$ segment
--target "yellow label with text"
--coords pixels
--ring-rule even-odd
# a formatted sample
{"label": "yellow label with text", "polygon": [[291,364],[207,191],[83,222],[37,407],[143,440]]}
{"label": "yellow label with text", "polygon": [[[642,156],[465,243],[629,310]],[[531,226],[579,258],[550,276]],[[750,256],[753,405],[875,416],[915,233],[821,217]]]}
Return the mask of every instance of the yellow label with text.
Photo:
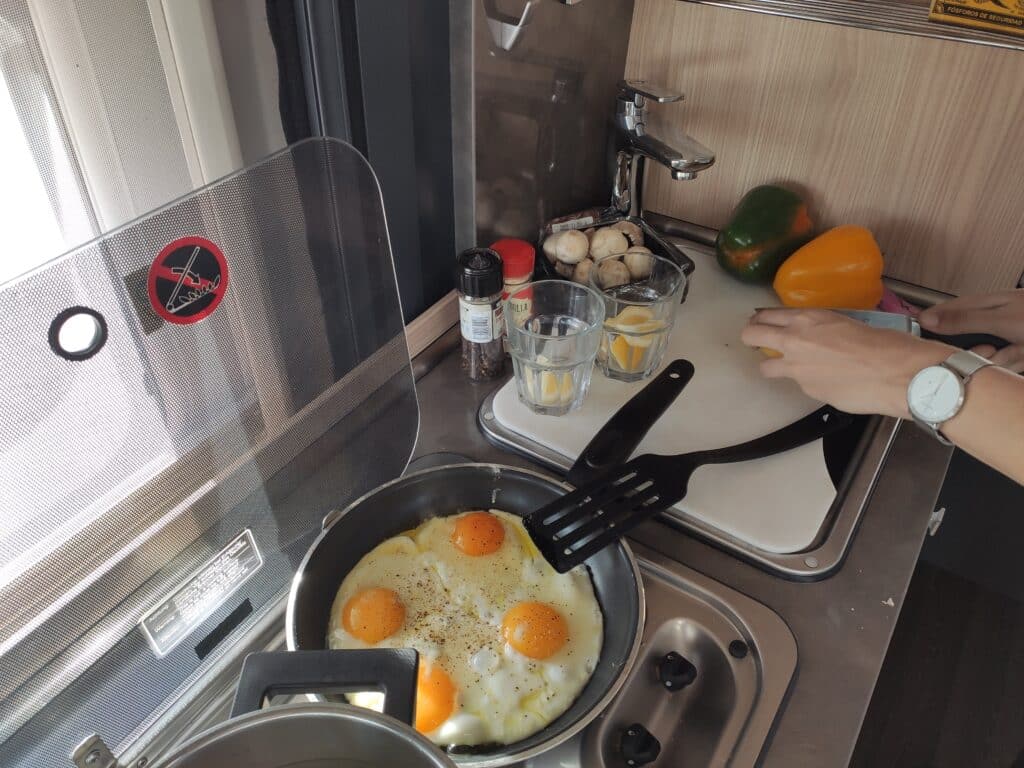
{"label": "yellow label with text", "polygon": [[1024,36],[1024,0],[960,0],[953,2],[946,0],[933,0],[928,20],[987,30],[1007,33]]}

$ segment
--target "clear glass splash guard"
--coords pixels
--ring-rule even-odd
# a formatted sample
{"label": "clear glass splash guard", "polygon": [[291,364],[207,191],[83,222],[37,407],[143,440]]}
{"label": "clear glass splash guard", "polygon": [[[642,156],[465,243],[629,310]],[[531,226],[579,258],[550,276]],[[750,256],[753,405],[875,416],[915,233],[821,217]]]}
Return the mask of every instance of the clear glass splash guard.
{"label": "clear glass splash guard", "polygon": [[165,710],[278,601],[327,512],[403,473],[416,441],[418,410],[379,185],[363,156],[342,141],[310,138],[0,286],[0,751],[0,766],[66,766],[72,747],[93,732],[117,751]]}

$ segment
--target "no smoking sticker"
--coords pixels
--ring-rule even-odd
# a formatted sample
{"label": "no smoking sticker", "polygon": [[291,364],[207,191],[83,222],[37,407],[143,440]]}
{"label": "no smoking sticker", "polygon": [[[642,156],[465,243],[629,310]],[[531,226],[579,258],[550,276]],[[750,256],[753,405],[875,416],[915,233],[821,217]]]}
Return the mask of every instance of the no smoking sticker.
{"label": "no smoking sticker", "polygon": [[197,322],[211,314],[218,306],[227,290],[228,280],[228,270],[226,261],[219,247],[203,237],[185,237],[173,241],[163,248],[151,265],[148,276],[148,293],[152,309],[163,319],[174,324],[189,324]]}

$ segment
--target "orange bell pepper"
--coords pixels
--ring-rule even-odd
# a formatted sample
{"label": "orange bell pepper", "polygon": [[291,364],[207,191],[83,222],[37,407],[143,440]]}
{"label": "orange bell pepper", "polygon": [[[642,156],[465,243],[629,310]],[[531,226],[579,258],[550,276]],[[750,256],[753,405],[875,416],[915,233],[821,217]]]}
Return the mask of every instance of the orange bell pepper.
{"label": "orange bell pepper", "polygon": [[871,232],[861,226],[845,225],[829,230],[795,251],[782,265],[774,278],[773,287],[784,305],[791,307],[815,307],[857,309],[874,309],[883,295],[882,273],[884,264],[882,254]]}

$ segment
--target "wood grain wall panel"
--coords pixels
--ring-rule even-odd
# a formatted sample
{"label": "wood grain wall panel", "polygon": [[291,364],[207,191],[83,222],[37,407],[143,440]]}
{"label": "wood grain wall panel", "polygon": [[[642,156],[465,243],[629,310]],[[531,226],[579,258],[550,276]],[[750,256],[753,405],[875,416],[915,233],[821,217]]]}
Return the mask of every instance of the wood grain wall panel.
{"label": "wood grain wall panel", "polygon": [[751,187],[764,182],[786,182],[804,190],[819,224],[858,223],[872,228],[886,256],[889,276],[956,294],[1015,286],[1024,266],[1024,59],[1022,52],[782,18],[670,0],[636,0],[626,76],[660,82],[687,94],[682,105],[653,105],[650,111],[651,131],[670,139],[673,131],[684,130],[716,151],[717,164],[694,181],[674,181],[661,169],[650,168],[645,207],[719,228],[740,196]]}

